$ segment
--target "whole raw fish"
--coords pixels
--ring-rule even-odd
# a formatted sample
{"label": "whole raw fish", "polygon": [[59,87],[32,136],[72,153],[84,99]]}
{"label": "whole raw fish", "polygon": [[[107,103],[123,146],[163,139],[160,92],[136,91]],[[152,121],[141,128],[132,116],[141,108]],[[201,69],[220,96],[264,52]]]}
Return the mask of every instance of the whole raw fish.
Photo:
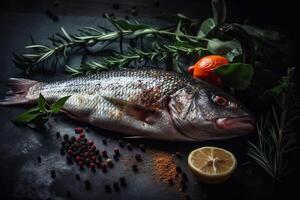
{"label": "whole raw fish", "polygon": [[8,84],[11,89],[7,98],[0,103],[0,105],[33,104],[37,102],[40,92],[49,103],[53,102],[65,96],[71,95],[63,107],[63,112],[78,120],[86,122],[101,128],[141,137],[166,140],[178,140],[197,141],[228,138],[250,132],[254,130],[254,120],[249,112],[235,99],[223,91],[200,80],[184,77],[183,75],[173,72],[152,69],[150,70],[127,70],[109,71],[70,79],[51,83],[46,83],[25,79],[11,78]]}

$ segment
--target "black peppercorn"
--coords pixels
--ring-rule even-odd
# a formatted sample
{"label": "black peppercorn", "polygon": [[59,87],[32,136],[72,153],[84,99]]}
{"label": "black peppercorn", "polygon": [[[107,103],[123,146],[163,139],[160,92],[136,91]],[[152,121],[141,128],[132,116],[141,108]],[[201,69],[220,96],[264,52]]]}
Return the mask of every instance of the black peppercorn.
{"label": "black peppercorn", "polygon": [[56,132],[56,137],[59,138],[60,138],[60,132]]}
{"label": "black peppercorn", "polygon": [[113,5],[113,9],[114,9],[118,10],[119,8],[119,4],[118,3],[114,3]]}
{"label": "black peppercorn", "polygon": [[37,156],[37,160],[40,164],[42,160],[40,156]]}
{"label": "black peppercorn", "polygon": [[80,175],[78,174],[76,174],[76,180],[80,180]]}
{"label": "black peppercorn", "polygon": [[105,146],[107,144],[107,140],[105,139],[103,139],[102,142]]}
{"label": "black peppercorn", "polygon": [[126,187],[127,185],[125,177],[120,177],[119,180],[122,187]]}
{"label": "black peppercorn", "polygon": [[120,189],[118,182],[114,182],[113,185],[114,189],[117,191],[121,190]]}
{"label": "black peppercorn", "polygon": [[107,184],[105,184],[105,192],[107,193],[111,193],[111,186]]}
{"label": "black peppercorn", "polygon": [[136,154],[135,157],[138,162],[141,162],[142,160],[141,155],[140,154]]}
{"label": "black peppercorn", "polygon": [[182,173],[181,176],[184,181],[188,181],[188,177],[187,177],[186,173]]}
{"label": "black peppercorn", "polygon": [[130,150],[132,150],[132,146],[131,143],[127,143],[127,145],[126,145],[128,150],[132,151]]}
{"label": "black peppercorn", "polygon": [[114,153],[113,157],[115,161],[119,161],[119,156],[115,154]]}
{"label": "black peppercorn", "polygon": [[86,190],[90,190],[91,188],[91,182],[88,180],[87,180],[83,183],[85,183],[85,188]]}
{"label": "black peppercorn", "polygon": [[55,170],[52,170],[51,169],[50,174],[52,178],[56,178],[56,174]]}
{"label": "black peppercorn", "polygon": [[68,141],[69,137],[69,135],[68,134],[64,134],[63,138],[64,138],[65,141]]}
{"label": "black peppercorn", "polygon": [[71,156],[68,155],[66,156],[67,164],[72,164],[73,162],[73,160]]}
{"label": "black peppercorn", "polygon": [[176,170],[178,173],[182,172],[182,170],[180,166],[176,166]]}
{"label": "black peppercorn", "polygon": [[153,4],[155,5],[153,6],[159,7],[160,3],[158,0],[155,0]]}
{"label": "black peppercorn", "polygon": [[61,146],[65,148],[66,147],[66,143],[67,142],[63,141],[61,142]]}
{"label": "black peppercorn", "polygon": [[99,150],[96,150],[94,151],[95,155],[99,155],[100,154]]}
{"label": "black peppercorn", "polygon": [[142,152],[145,152],[146,151],[145,146],[144,144],[140,144],[139,147]]}
{"label": "black peppercorn", "polygon": [[123,140],[119,140],[119,142],[118,142],[120,147],[124,148],[122,147],[124,147],[124,143]]}
{"label": "black peppercorn", "polygon": [[67,198],[72,198],[71,192],[69,191],[66,192]]}
{"label": "black peppercorn", "polygon": [[138,14],[136,10],[137,9],[131,9],[131,13],[133,16],[137,16]]}
{"label": "black peppercorn", "polygon": [[138,167],[135,163],[133,166],[132,164],[132,168],[134,172],[137,172],[138,171]]}
{"label": "black peppercorn", "polygon": [[60,148],[60,153],[61,155],[65,155],[65,149],[64,148]]}

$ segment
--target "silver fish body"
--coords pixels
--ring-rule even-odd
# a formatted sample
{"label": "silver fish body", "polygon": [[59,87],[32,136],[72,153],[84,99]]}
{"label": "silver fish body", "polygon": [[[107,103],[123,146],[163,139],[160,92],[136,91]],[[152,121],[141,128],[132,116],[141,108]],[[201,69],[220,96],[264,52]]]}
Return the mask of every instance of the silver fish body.
{"label": "silver fish body", "polygon": [[[15,86],[23,81],[23,92],[14,103],[11,99],[1,104],[14,104],[36,102],[40,92],[49,102],[53,102],[64,96],[71,96],[66,102],[63,108],[63,112],[74,118],[102,128],[127,134],[133,136],[140,136],[144,138],[148,138],[166,140],[184,140],[188,141],[217,139],[229,137],[252,130],[253,121],[250,115],[244,108],[240,107],[237,101],[222,91],[201,81],[187,78],[178,73],[152,69],[150,70],[126,70],[110,71],[74,78],[67,80],[50,83],[46,83],[31,81],[24,79],[15,79],[11,85]],[[227,107],[217,105],[211,100],[216,94],[225,98],[228,103]],[[234,126],[228,129],[225,126],[229,119],[232,124],[234,121],[245,126]],[[13,91],[16,97],[16,90],[20,90],[17,86]]]}

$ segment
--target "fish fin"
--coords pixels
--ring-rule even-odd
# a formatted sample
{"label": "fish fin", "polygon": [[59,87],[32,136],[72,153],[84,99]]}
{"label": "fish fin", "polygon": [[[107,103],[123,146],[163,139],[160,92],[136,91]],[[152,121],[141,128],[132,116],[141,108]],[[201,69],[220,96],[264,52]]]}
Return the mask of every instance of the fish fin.
{"label": "fish fin", "polygon": [[32,103],[32,100],[26,98],[27,93],[29,89],[29,88],[38,83],[38,81],[31,80],[27,79],[19,78],[10,78],[8,82],[9,91],[6,93],[5,99],[1,100],[0,102],[0,106],[13,105],[23,104],[27,104]]}
{"label": "fish fin", "polygon": [[121,107],[120,108],[125,114],[130,116],[137,120],[142,121],[146,123],[151,124],[153,123],[153,119],[157,116],[160,116],[160,114],[158,110],[153,109],[149,109],[141,105],[135,104],[131,102],[129,102],[125,100],[108,97],[104,97],[104,98],[117,106]]}

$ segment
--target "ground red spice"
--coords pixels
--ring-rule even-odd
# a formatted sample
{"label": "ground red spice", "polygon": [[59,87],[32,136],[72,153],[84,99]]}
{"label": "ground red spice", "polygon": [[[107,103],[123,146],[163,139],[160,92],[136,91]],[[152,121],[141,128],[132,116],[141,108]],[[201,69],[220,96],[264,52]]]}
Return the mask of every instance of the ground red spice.
{"label": "ground red spice", "polygon": [[173,160],[173,158],[171,154],[166,152],[154,152],[152,153],[152,157],[153,171],[154,179],[160,182],[162,182],[167,184],[174,185],[178,190],[180,187],[180,180],[176,170],[176,165]]}

